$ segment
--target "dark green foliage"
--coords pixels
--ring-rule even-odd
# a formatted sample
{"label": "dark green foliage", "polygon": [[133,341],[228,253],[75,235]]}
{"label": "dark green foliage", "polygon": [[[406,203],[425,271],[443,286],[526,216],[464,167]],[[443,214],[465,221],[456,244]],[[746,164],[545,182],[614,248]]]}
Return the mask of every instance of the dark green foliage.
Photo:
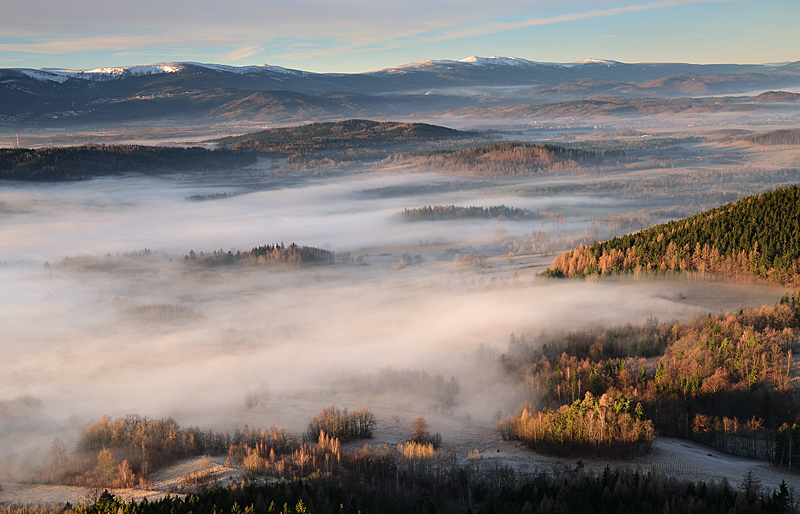
{"label": "dark green foliage", "polygon": [[538,214],[533,211],[500,205],[486,208],[473,206],[465,207],[451,205],[449,206],[430,206],[413,209],[406,209],[400,214],[405,220],[414,221],[445,220],[458,219],[472,219],[476,218],[489,219],[496,219],[502,215],[505,219],[528,220],[537,218]]}
{"label": "dark green foliage", "polygon": [[575,276],[636,271],[678,271],[683,270],[760,276],[783,282],[792,282],[800,279],[800,188],[793,186],[736,201],[688,218],[655,226],[649,229],[576,249],[555,258],[551,268],[544,273],[550,276]]}
{"label": "dark green foliage", "polygon": [[210,254],[197,255],[193,250],[184,256],[184,262],[189,265],[206,266],[257,265],[276,266],[297,266],[311,264],[317,265],[324,264],[332,264],[335,260],[335,254],[331,251],[309,246],[302,246],[292,243],[287,247],[282,243],[268,244],[256,247],[245,253],[238,252],[235,254],[230,251],[226,252],[221,249]]}
{"label": "dark green foliage", "polygon": [[[352,514],[467,513],[590,512],[594,513],[693,512],[715,513],[746,512],[755,514],[783,513],[794,507],[786,484],[775,485],[775,489],[759,487],[745,476],[740,487],[732,487],[727,481],[693,482],[672,479],[660,474],[606,468],[604,472],[556,470],[552,473],[539,473],[518,482],[486,469],[483,475],[488,479],[476,481],[466,470],[446,479],[428,484],[416,483],[401,475],[396,482],[394,477],[374,482],[356,480],[354,476],[317,474],[302,480],[282,480],[273,484],[218,487],[181,497],[168,495],[159,500],[125,501],[105,491],[92,503],[30,511],[39,514],[69,511],[78,514],[249,514],[268,512],[292,514]],[[21,514],[21,510],[2,506],[1,514]]]}
{"label": "dark green foliage", "polygon": [[136,145],[87,145],[75,147],[52,147],[36,149],[0,149],[0,180],[53,181],[83,179],[131,172],[158,173],[229,170],[239,168],[255,163],[256,159],[254,155],[229,151],[211,150],[197,147],[187,148],[142,146]]}

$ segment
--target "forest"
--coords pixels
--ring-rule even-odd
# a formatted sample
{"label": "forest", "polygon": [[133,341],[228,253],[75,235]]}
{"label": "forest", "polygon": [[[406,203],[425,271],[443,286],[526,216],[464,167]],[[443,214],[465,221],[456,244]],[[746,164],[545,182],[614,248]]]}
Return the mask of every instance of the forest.
{"label": "forest", "polygon": [[401,143],[428,141],[465,139],[478,137],[477,133],[460,131],[439,126],[421,123],[379,122],[360,119],[351,119],[337,122],[313,123],[291,127],[279,128],[219,139],[217,142],[234,150],[254,151],[269,154],[289,155],[346,149],[369,148],[378,148]]}
{"label": "forest", "polygon": [[[21,509],[0,505],[1,514],[68,512],[87,514],[212,512],[237,514],[263,512],[297,513],[370,512],[381,513],[490,512],[571,512],[578,508],[599,512],[694,511],[703,512],[788,512],[800,502],[783,482],[774,489],[766,488],[748,472],[736,486],[726,480],[694,483],[668,478],[658,473],[605,468],[601,473],[585,469],[580,460],[574,468],[561,466],[547,472],[522,473],[474,450],[462,464],[457,463],[453,452],[435,448],[433,444],[416,441],[428,437],[423,417],[409,425],[409,440],[393,449],[385,445],[342,448],[339,439],[320,432],[313,445],[277,428],[237,431],[232,435],[198,431],[197,427],[181,428],[170,418],[157,420],[131,415],[113,420],[107,416],[85,427],[74,456],[68,459],[62,442],[54,441],[49,469],[43,472],[45,481],[109,487],[131,487],[139,474],[138,484],[147,487],[148,460],[152,471],[170,462],[190,455],[227,454],[226,467],[235,463],[244,470],[242,483],[220,488],[202,468],[207,459],[198,460],[198,469],[183,476],[189,491],[186,495],[166,495],[159,500],[125,501],[105,492],[83,503]],[[349,415],[333,406],[319,415],[335,422],[348,420]],[[360,415],[372,416],[368,409],[360,408]],[[315,428],[316,417],[308,429]]]}
{"label": "forest", "polygon": [[486,514],[502,512],[514,513],[591,512],[602,513],[677,512],[732,513],[788,513],[797,510],[798,499],[783,481],[776,489],[766,488],[750,474],[743,476],[739,483],[732,485],[726,479],[692,482],[675,480],[657,472],[647,473],[631,470],[612,470],[608,467],[601,473],[586,471],[580,463],[573,469],[562,467],[550,473],[542,472],[523,478],[512,469],[475,457],[466,464],[428,478],[409,472],[409,462],[390,454],[354,451],[352,455],[352,468],[333,472],[315,471],[304,477],[285,477],[269,483],[246,482],[228,487],[216,486],[182,496],[167,494],[159,500],[125,501],[106,491],[88,502],[42,507],[26,507],[0,506],[0,514],[53,514],[67,512],[78,514],[252,514],[270,512],[285,514],[402,514],[469,513]]}
{"label": "forest", "polygon": [[296,266],[308,264],[329,264],[335,262],[335,254],[331,251],[309,246],[302,246],[292,243],[287,246],[282,242],[273,244],[266,244],[252,249],[248,252],[237,251],[234,255],[231,251],[226,252],[222,249],[214,251],[208,254],[201,252],[197,254],[192,250],[184,256],[184,262],[191,265],[212,267],[217,266],[248,265],[271,266]]}
{"label": "forest", "polygon": [[442,220],[465,219],[493,219],[504,220],[508,219],[521,220],[527,220],[536,219],[542,215],[531,210],[508,207],[504,205],[487,207],[487,208],[471,206],[467,207],[451,205],[447,206],[437,206],[430,206],[412,209],[405,209],[399,214],[402,218],[408,221],[425,221]]}
{"label": "forest", "polygon": [[706,211],[688,218],[658,225],[648,229],[575,249],[555,257],[551,266],[543,274],[552,277],[568,277],[638,272],[665,273],[686,271],[723,274],[730,276],[757,277],[787,284],[797,283],[800,278],[800,188],[792,186],[750,197]]}
{"label": "forest", "polygon": [[450,171],[476,173],[483,175],[512,175],[527,174],[545,171],[574,171],[583,168],[617,164],[631,160],[620,150],[609,150],[596,152],[547,144],[540,144],[509,142],[501,142],[460,150],[431,150],[415,152],[398,152],[391,155],[383,162],[387,164],[411,164],[421,167]]}
{"label": "forest", "polygon": [[746,138],[747,141],[761,145],[800,145],[800,129],[793,129],[789,130],[778,130],[752,136]]}
{"label": "forest", "polygon": [[[600,450],[617,447],[616,454],[643,449],[654,434],[690,439],[734,455],[770,461],[775,465],[800,470],[797,420],[800,415],[800,399],[790,382],[793,377],[792,365],[800,328],[800,290],[784,296],[775,306],[744,310],[738,313],[701,316],[689,322],[658,323],[654,318],[643,324],[563,334],[544,334],[532,338],[511,336],[507,352],[500,356],[505,372],[516,379],[529,402],[520,407],[521,413],[498,423],[503,438],[521,440],[538,451],[567,455],[572,448]],[[598,428],[598,420],[606,425]]]}
{"label": "forest", "polygon": [[75,180],[133,172],[150,173],[164,173],[231,170],[253,164],[257,161],[254,155],[223,150],[209,150],[198,147],[187,148],[132,145],[84,145],[75,147],[49,147],[34,149],[0,149],[0,180],[47,181]]}

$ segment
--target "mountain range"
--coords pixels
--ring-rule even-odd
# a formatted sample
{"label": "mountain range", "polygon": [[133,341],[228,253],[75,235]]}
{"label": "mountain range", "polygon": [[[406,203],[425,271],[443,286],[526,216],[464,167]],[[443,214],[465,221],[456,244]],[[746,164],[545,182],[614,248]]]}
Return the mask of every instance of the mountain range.
{"label": "mountain range", "polygon": [[50,127],[137,122],[210,123],[245,121],[253,122],[290,123],[360,117],[379,118],[420,115],[463,109],[545,104],[599,97],[644,98],[675,98],[745,94],[800,86],[800,62],[746,65],[738,64],[701,65],[682,63],[627,63],[595,59],[571,63],[545,63],[510,57],[471,57],[461,60],[426,60],[365,73],[317,73],[266,65],[236,67],[226,65],[178,62],[87,70],[0,68],[0,127]]}

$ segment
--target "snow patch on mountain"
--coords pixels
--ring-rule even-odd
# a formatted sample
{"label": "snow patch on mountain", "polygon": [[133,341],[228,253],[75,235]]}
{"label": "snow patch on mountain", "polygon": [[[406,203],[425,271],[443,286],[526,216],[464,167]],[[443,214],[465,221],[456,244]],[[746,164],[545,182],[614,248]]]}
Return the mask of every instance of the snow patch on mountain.
{"label": "snow patch on mountain", "polygon": [[204,68],[216,71],[236,74],[240,75],[261,73],[265,71],[287,75],[300,76],[307,76],[314,75],[314,73],[284,68],[279,66],[264,64],[239,67],[235,66],[216,64],[209,64],[193,62],[189,62],[185,64]]}
{"label": "snow patch on mountain", "polygon": [[557,68],[571,68],[588,65],[605,65],[610,67],[624,64],[616,61],[597,59],[587,59],[572,63],[556,63],[533,61],[517,57],[501,56],[482,57],[478,56],[471,56],[457,61],[449,60],[422,60],[377,71],[371,73],[402,73],[412,70],[421,70],[439,67],[455,67],[467,65],[496,68],[504,66],[522,68],[544,67]]}
{"label": "snow patch on mountain", "polygon": [[585,65],[602,64],[610,67],[622,65],[623,63],[616,61],[590,58],[579,61],[571,63],[567,63],[562,66],[571,67],[569,68]]}
{"label": "snow patch on mountain", "polygon": [[71,78],[66,76],[35,69],[17,69],[17,71],[35,80],[42,82],[49,82],[47,81],[62,83]]}
{"label": "snow patch on mountain", "polygon": [[156,63],[152,64],[128,66],[129,67],[111,67],[86,70],[55,69],[47,68],[33,70],[21,69],[19,71],[38,80],[47,80],[61,83],[71,78],[95,81],[105,81],[118,79],[127,76],[137,76],[167,73],[173,73],[181,71],[184,68],[178,63]]}
{"label": "snow patch on mountain", "polygon": [[524,59],[513,57],[501,57],[497,56],[487,57],[471,56],[459,61],[459,62],[472,64],[478,66],[486,66],[505,65],[518,67],[523,66],[539,65],[542,64]]}

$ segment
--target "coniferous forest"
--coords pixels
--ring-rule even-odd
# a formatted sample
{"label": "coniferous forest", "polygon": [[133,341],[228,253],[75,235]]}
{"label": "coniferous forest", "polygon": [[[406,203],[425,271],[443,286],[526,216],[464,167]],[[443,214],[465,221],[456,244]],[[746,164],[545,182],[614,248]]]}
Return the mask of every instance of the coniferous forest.
{"label": "coniferous forest", "polygon": [[800,188],[793,186],[746,198],[688,218],[658,225],[648,229],[575,249],[556,257],[545,275],[555,277],[568,277],[636,272],[661,273],[685,271],[765,278],[776,282],[792,284],[800,280]]}

